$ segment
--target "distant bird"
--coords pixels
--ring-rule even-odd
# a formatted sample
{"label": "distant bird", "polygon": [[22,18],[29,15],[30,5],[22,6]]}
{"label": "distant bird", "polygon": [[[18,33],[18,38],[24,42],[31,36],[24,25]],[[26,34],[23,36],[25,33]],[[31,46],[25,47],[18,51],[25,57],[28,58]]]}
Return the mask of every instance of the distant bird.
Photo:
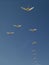
{"label": "distant bird", "polygon": [[33,45],[37,44],[37,42],[35,41],[33,41],[32,44]]}
{"label": "distant bird", "polygon": [[14,32],[5,32],[9,35],[15,34],[14,33]]}
{"label": "distant bird", "polygon": [[27,8],[21,7],[22,9],[26,11],[30,11],[34,9],[34,7],[29,8],[28,6]]}
{"label": "distant bird", "polygon": [[38,58],[34,57],[31,59],[35,60]]}
{"label": "distant bird", "polygon": [[38,54],[34,52],[32,55],[34,55],[32,56],[36,55]]}
{"label": "distant bird", "polygon": [[36,52],[36,49],[33,49],[32,52]]}
{"label": "distant bird", "polygon": [[15,25],[12,25],[17,28],[21,28],[23,26],[19,24]]}
{"label": "distant bird", "polygon": [[38,30],[35,28],[31,29],[33,28],[29,29],[29,31],[36,32]]}
{"label": "distant bird", "polygon": [[35,60],[34,63],[37,63],[37,60]]}

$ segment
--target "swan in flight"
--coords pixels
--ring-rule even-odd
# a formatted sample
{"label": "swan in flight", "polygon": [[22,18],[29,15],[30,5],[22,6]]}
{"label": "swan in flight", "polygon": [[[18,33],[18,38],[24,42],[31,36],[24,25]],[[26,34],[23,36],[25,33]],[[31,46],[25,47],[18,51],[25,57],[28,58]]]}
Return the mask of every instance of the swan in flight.
{"label": "swan in flight", "polygon": [[38,30],[35,28],[31,29],[33,28],[29,29],[29,31],[36,32]]}
{"label": "swan in flight", "polygon": [[12,25],[17,28],[21,28],[23,26],[19,24],[15,25]]}
{"label": "swan in flight", "polygon": [[9,35],[15,34],[14,33],[14,32],[5,32]]}
{"label": "swan in flight", "polygon": [[21,7],[22,9],[26,11],[30,11],[34,9],[34,7],[29,8],[28,6],[27,8]]}

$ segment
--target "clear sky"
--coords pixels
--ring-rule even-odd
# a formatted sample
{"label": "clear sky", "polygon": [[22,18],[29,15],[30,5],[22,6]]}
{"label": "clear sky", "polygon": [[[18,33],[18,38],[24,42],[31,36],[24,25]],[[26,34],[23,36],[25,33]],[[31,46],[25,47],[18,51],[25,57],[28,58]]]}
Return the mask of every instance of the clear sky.
{"label": "clear sky", "polygon": [[[37,53],[37,58],[38,58],[37,60],[39,64],[40,65],[49,65],[49,21],[48,16],[49,18],[48,14],[49,16],[49,7],[48,9],[49,4],[48,0],[0,0],[0,65],[33,65],[32,62],[32,51],[33,47],[32,43],[33,41],[37,41],[38,44],[36,45]],[[23,7],[30,7],[34,6],[35,7],[34,10],[33,10],[29,12],[27,12],[21,9],[21,5]],[[22,26],[22,28],[18,29],[12,26],[15,24],[21,24]],[[31,32],[27,30],[30,28],[34,28],[32,27],[39,29],[35,32]],[[14,31],[15,33],[15,34],[10,36],[5,33],[8,31]]]}

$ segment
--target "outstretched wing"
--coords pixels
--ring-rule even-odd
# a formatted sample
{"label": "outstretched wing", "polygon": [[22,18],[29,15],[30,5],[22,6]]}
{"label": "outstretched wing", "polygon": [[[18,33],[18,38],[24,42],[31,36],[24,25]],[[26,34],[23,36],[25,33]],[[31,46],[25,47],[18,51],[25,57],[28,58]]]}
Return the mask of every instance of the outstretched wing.
{"label": "outstretched wing", "polygon": [[30,11],[35,8],[33,7],[28,10]]}
{"label": "outstretched wing", "polygon": [[24,10],[27,10],[23,7],[20,7]]}

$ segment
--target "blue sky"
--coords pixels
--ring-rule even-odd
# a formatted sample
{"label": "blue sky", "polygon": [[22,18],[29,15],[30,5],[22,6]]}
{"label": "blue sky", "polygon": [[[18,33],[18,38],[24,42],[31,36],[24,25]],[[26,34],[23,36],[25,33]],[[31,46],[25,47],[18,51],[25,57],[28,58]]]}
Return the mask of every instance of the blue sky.
{"label": "blue sky", "polygon": [[[48,30],[49,26],[49,21],[48,16],[49,18],[48,14],[49,10],[48,7],[49,5],[48,0],[47,1],[45,0],[40,0],[42,1],[38,0],[22,0],[24,1],[20,0],[2,0],[2,1],[0,0],[0,65],[33,65],[32,62],[32,50],[34,46],[32,46],[32,42],[35,41],[36,41],[39,43],[37,44],[35,49],[37,49],[37,55],[38,61],[37,59],[38,63],[40,60],[40,65],[48,65],[49,63],[49,28]],[[21,9],[21,6],[26,7],[30,7],[34,6],[35,7],[34,10],[33,10],[29,12],[27,12]],[[13,25],[16,24],[21,24],[22,26],[22,28],[18,29],[14,28]],[[5,33],[8,31],[14,31],[15,33],[14,35],[10,36]],[[35,32],[31,32],[27,30],[30,28],[34,28],[32,27],[39,29]]]}

